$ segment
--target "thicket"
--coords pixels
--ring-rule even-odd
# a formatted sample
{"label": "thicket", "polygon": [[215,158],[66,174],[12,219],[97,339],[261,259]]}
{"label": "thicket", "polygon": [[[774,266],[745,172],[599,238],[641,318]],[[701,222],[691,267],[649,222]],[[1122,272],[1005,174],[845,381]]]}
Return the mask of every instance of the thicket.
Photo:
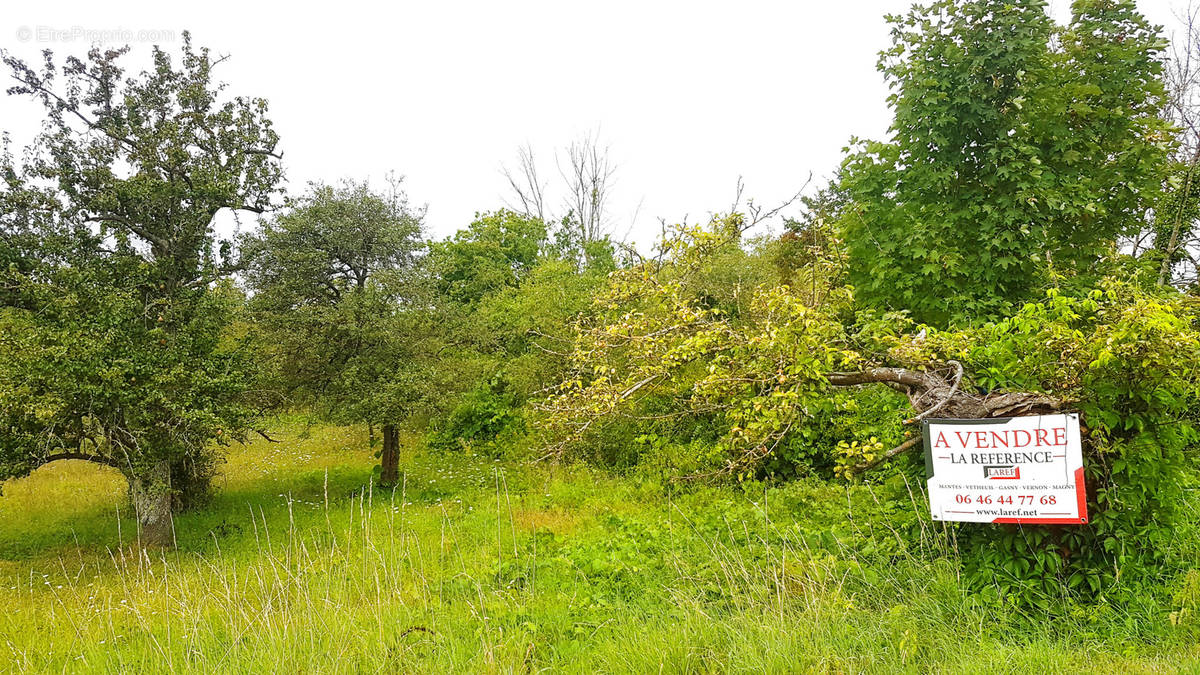
{"label": "thicket", "polygon": [[[915,419],[937,411],[940,416],[991,417],[1076,410],[1083,417],[1090,523],[1083,527],[947,525],[973,587],[994,598],[1042,605],[1065,594],[1124,601],[1191,565],[1175,544],[1184,506],[1197,482],[1198,308],[1195,296],[1165,284],[1157,273],[1167,252],[1158,212],[1191,197],[1172,177],[1173,130],[1165,114],[1159,36],[1129,2],[1080,2],[1066,26],[1053,25],[1042,2],[937,2],[893,19],[895,48],[884,53],[879,67],[892,84],[896,118],[890,142],[859,144],[838,176],[782,238],[745,239],[743,213],[716,217],[705,227],[682,226],[660,243],[654,255],[613,272],[575,324],[566,374],[551,396],[528,408],[550,456],[576,456],[657,475],[672,487],[703,480],[781,480],[804,476],[905,486],[892,496],[905,502],[923,481]],[[1131,237],[1153,244],[1130,247]]]}
{"label": "thicket", "polygon": [[[397,182],[381,192],[364,183],[318,184],[283,205],[273,203],[280,172],[264,101],[237,98],[223,104],[207,53],[186,45],[180,67],[157,51],[154,70],[123,83],[118,51],[67,62],[68,79],[106,84],[58,99],[53,62],[42,72],[5,57],[24,84],[14,91],[45,102],[51,127],[26,166],[5,155],[0,290],[0,478],[23,475],[52,460],[80,456],[124,468],[136,490],[159,497],[157,533],[172,499],[199,492],[219,443],[253,432],[256,416],[301,407],[328,419],[369,425],[384,485],[397,483],[399,430],[408,425],[441,452],[475,452],[538,461],[582,459],[637,474],[674,493],[699,483],[863,482],[878,490],[890,531],[911,541],[930,534],[918,516],[925,468],[915,455],[920,416],[996,417],[1072,410],[1082,415],[1090,522],[1083,526],[942,525],[940,551],[957,551],[969,582],[986,598],[1043,606],[1067,595],[1124,602],[1194,565],[1175,542],[1198,471],[1200,305],[1194,289],[1166,284],[1160,271],[1187,256],[1163,235],[1199,209],[1174,157],[1178,130],[1169,123],[1158,33],[1124,0],[1076,0],[1067,26],[1053,24],[1042,1],[941,0],[892,19],[894,45],[880,60],[896,118],[888,141],[856,143],[835,179],[778,235],[756,232],[764,212],[750,207],[670,229],[649,253],[598,237],[600,196],[551,223],[538,208],[486,212],[446,241],[427,241],[421,210],[409,206]],[[217,242],[211,217],[224,208],[272,212],[256,232],[235,242]]]}
{"label": "thicket", "polygon": [[[655,264],[618,271],[595,300],[595,312],[578,323],[571,372],[545,406],[543,422],[562,451],[604,458],[598,447],[636,447],[640,464],[671,482],[724,477],[734,480],[775,480],[804,476],[892,485],[891,498],[907,504],[925,479],[914,417],[955,406],[981,417],[1052,411],[1079,411],[1085,426],[1085,461],[1091,523],[1082,527],[950,525],[944,533],[956,541],[973,584],[1021,601],[1047,601],[1068,588],[1088,597],[1126,598],[1148,581],[1188,568],[1173,545],[1190,487],[1196,486],[1197,411],[1200,407],[1200,302],[1173,290],[1106,278],[1088,292],[1069,296],[1054,288],[1006,318],[949,329],[918,324],[906,315],[857,306],[834,264],[810,264],[778,280],[779,241],[760,242],[747,252],[736,237],[737,219],[720,219],[710,227],[684,230],[667,245],[670,255]],[[752,284],[726,284],[727,294],[713,293],[714,281],[734,270]],[[947,385],[920,390],[927,378]]]}

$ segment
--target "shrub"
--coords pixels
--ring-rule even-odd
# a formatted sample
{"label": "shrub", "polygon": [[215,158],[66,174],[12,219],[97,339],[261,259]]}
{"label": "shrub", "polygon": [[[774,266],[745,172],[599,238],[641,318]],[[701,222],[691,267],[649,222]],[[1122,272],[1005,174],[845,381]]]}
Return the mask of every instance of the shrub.
{"label": "shrub", "polygon": [[1195,302],[1174,294],[1154,295],[1122,282],[1108,281],[1099,289],[1075,298],[1050,291],[1045,302],[1027,304],[1012,317],[974,329],[942,333],[932,330],[928,342],[946,358],[958,358],[977,374],[977,382],[985,391],[1000,388],[1050,392],[1080,411],[1084,434],[1084,454],[1090,524],[1079,527],[1029,527],[978,525],[957,526],[970,577],[977,585],[1039,603],[1070,588],[1094,597],[1128,598],[1139,589],[1138,581],[1170,573],[1169,553],[1184,512],[1185,488],[1195,482],[1196,419],[1200,396],[1196,365],[1200,357],[1199,316]]}
{"label": "shrub", "polygon": [[512,394],[504,392],[495,379],[478,385],[463,395],[458,405],[448,414],[441,427],[430,436],[430,446],[444,449],[459,448],[467,445],[490,441],[505,431],[516,430],[523,426],[523,419]]}

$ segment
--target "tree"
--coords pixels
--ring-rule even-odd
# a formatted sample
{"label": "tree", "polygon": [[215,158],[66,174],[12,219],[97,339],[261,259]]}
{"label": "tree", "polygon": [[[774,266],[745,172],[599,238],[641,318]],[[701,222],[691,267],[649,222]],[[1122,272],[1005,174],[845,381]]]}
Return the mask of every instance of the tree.
{"label": "tree", "polygon": [[893,91],[888,100],[895,113],[891,141],[861,143],[844,165],[843,187],[850,201],[843,220],[852,261],[851,276],[861,302],[910,311],[922,321],[944,324],[955,318],[984,318],[1004,313],[1014,303],[1033,298],[1057,276],[1094,279],[1098,263],[1115,252],[1117,238],[1142,228],[1160,187],[1172,137],[1163,113],[1164,95],[1158,55],[1164,44],[1128,0],[1076,0],[1070,25],[1058,27],[1047,17],[1043,0],[941,0],[890,18],[894,46],[883,53],[879,65]]}
{"label": "tree", "polygon": [[410,209],[397,179],[386,196],[373,192],[367,183],[344,182],[336,187],[317,183],[286,212],[265,223],[258,234],[247,239],[248,282],[256,292],[251,304],[266,330],[267,348],[278,387],[302,401],[317,405],[330,418],[382,426],[383,444],[381,456],[383,484],[394,485],[398,477],[399,421],[432,394],[427,361],[417,356],[436,322],[430,317],[431,300],[423,293],[419,266],[423,258],[422,211]]}
{"label": "tree", "polygon": [[564,222],[570,222],[578,231],[580,242],[584,245],[601,240],[606,234],[608,226],[608,203],[615,170],[609,158],[607,148],[600,148],[593,137],[589,135],[570,144],[567,149],[566,168],[560,167],[560,173],[564,179],[567,192],[565,203],[568,214],[564,218]]}
{"label": "tree", "polygon": [[598,145],[596,138],[589,134],[571,143],[565,150],[565,159],[555,156],[561,181],[562,214],[551,219],[548,203],[547,183],[542,179],[533,150],[527,146],[519,150],[519,167],[515,173],[506,167],[502,170],[515,198],[514,209],[527,218],[545,222],[552,220],[558,224],[553,233],[558,249],[575,253],[584,264],[589,264],[595,255],[603,255],[610,228],[609,198],[616,169],[609,157],[608,148]]}
{"label": "tree", "polygon": [[242,397],[251,372],[244,345],[226,331],[239,296],[222,280],[237,267],[229,242],[217,242],[212,223],[220,210],[263,212],[271,208],[281,174],[276,136],[263,99],[225,96],[212,71],[224,60],[194,46],[186,32],[178,62],[156,46],[151,69],[127,78],[121,59],[129,49],[91,50],[85,58],[68,57],[60,70],[48,49],[38,69],[7,53],[2,56],[16,83],[7,91],[42,103],[46,122],[23,167],[6,155],[0,224],[5,243],[18,243],[3,273],[0,355],[0,477],[20,476],[57,459],[80,458],[118,468],[128,479],[144,545],[163,545],[172,542],[172,510],[203,493],[215,458],[213,445],[244,436],[254,416]]}
{"label": "tree", "polygon": [[1183,16],[1183,36],[1172,41],[1172,50],[1165,69],[1169,117],[1178,127],[1178,145],[1171,159],[1165,188],[1156,209],[1154,227],[1146,227],[1132,245],[1134,255],[1152,252],[1158,256],[1157,285],[1172,283],[1182,288],[1200,285],[1200,164],[1200,44],[1200,6],[1190,2]]}
{"label": "tree", "polygon": [[443,399],[454,403],[448,414],[434,421],[433,445],[458,448],[467,443],[488,443],[500,435],[524,429],[524,403],[560,376],[565,366],[564,352],[571,340],[570,323],[590,305],[591,294],[612,270],[612,255],[592,255],[592,264],[581,269],[576,256],[563,256],[552,246],[547,246],[545,227],[538,221],[504,211],[482,216],[451,239],[431,244],[432,271],[436,276],[446,314],[445,340],[455,348],[438,355],[438,370],[456,373],[453,384],[442,387]]}
{"label": "tree", "polygon": [[494,213],[477,214],[476,219],[465,229],[459,231],[451,239],[431,244],[431,256],[442,292],[454,301],[469,304],[477,302],[484,296],[505,287],[517,285],[535,265],[547,244],[547,228],[540,219],[502,209]]}

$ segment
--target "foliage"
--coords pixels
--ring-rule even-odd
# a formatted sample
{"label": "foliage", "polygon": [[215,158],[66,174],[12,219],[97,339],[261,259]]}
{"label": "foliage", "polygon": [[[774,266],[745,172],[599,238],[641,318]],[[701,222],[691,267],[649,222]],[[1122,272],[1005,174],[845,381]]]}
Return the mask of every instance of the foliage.
{"label": "foliage", "polygon": [[1197,667],[1196,576],[1167,597],[1153,597],[1126,609],[1061,601],[1051,615],[983,604],[962,588],[955,564],[936,557],[952,548],[932,534],[924,547],[900,541],[889,528],[916,507],[889,499],[890,486],[842,485],[810,480],[736,490],[707,488],[672,494],[583,466],[530,466],[460,453],[405,452],[406,484],[393,493],[367,489],[370,474],[362,460],[366,429],[312,425],[293,419],[270,422],[273,444],[259,438],[231,452],[213,502],[178,518],[179,550],[145,560],[113,545],[131,532],[116,478],[82,463],[58,463],[12,484],[0,506],[0,633],[2,662],[21,672],[65,671],[302,672],[547,670],[556,672],[737,671],[969,672],[1020,669],[1032,672],[1169,672]]}
{"label": "foliage", "polygon": [[[397,179],[382,193],[365,183],[314,184],[238,242],[217,241],[212,219],[225,210],[261,213],[274,208],[282,171],[264,101],[223,96],[210,56],[185,37],[180,65],[156,48],[152,70],[127,78],[117,49],[35,69],[5,54],[19,93],[44,103],[47,123],[24,165],[0,152],[0,479],[23,476],[54,460],[86,459],[123,471],[138,509],[204,493],[229,440],[247,441],[257,415],[279,409],[367,429],[337,431],[341,457],[382,426],[381,482],[366,470],[325,464],[294,475],[285,465],[332,432],[317,425],[236,460],[223,475],[236,486],[180,536],[186,551],[235,557],[193,572],[228,604],[257,582],[250,609],[231,619],[199,599],[187,630],[208,629],[204,650],[184,654],[146,632],[158,655],[219,669],[248,632],[299,606],[307,622],[341,626],[364,604],[375,603],[379,635],[400,616],[418,633],[449,633],[457,651],[487,647],[480,659],[441,654],[420,664],[496,669],[493,650],[517,654],[521,669],[568,666],[609,623],[621,648],[653,626],[667,665],[678,627],[703,626],[705,643],[717,643],[726,620],[748,633],[780,634],[833,615],[872,627],[883,646],[859,644],[861,631],[821,635],[822,648],[850,639],[867,660],[813,660],[813,669],[854,670],[877,664],[936,668],[933,652],[985,622],[1032,633],[1046,615],[1073,619],[1087,631],[1129,638],[1170,630],[1195,636],[1200,408],[1200,304],[1163,281],[1191,252],[1162,244],[1195,218],[1191,165],[1180,164],[1164,113],[1160,38],[1129,0],[1075,0],[1068,25],[1054,25],[1042,0],[937,0],[891,19],[893,44],[878,63],[893,90],[890,140],[857,143],[832,184],[810,196],[781,236],[748,237],[762,210],[713,216],[706,225],[673,227],[649,256],[604,237],[609,162],[589,141],[571,148],[567,215],[548,225],[531,151],[522,156],[523,181],[508,177],[527,213],[484,212],[447,240],[425,242],[423,209],[410,207]],[[1083,416],[1089,523],[1075,528],[930,523],[914,424],[934,412],[1000,417],[988,401],[1023,396]],[[406,632],[345,668],[377,669],[437,650],[405,643]],[[1,539],[8,522],[0,517],[0,549],[20,557],[67,541],[63,527]],[[720,660],[707,653],[668,664],[699,671],[777,666],[769,659]],[[148,659],[92,651],[85,657],[119,670],[148,665]],[[229,504],[259,506],[253,541]],[[511,465],[526,455],[567,461],[565,471]],[[271,537],[287,511],[287,555],[278,558]],[[422,442],[438,454],[400,448],[401,424]],[[1156,236],[1153,247],[1118,243],[1131,234]],[[78,636],[95,625],[63,608]],[[630,671],[656,665],[618,651]],[[25,652],[23,665],[66,667]],[[325,654],[325,632],[304,647]]]}
{"label": "foliage", "polygon": [[388,424],[404,419],[406,404],[421,394],[405,395],[404,388],[413,382],[414,374],[396,366],[413,364],[409,350],[420,348],[418,337],[429,329],[428,302],[419,268],[423,254],[421,214],[409,208],[397,181],[387,194],[377,194],[365,183],[345,182],[337,186],[314,184],[307,195],[292,202],[291,208],[263,224],[261,231],[242,244],[249,263],[246,277],[255,294],[250,305],[263,331],[264,350],[271,366],[265,372],[275,380],[266,384],[286,393],[294,404],[317,406],[330,419]]}
{"label": "foliage", "polygon": [[1200,306],[1174,294],[1153,295],[1124,282],[1106,281],[1103,287],[1079,298],[1050,292],[1045,302],[1028,304],[1010,318],[974,330],[951,333],[931,332],[929,348],[969,364],[983,386],[1046,390],[1073,402],[1086,426],[1085,461],[1091,518],[1087,528],[1041,528],[1007,532],[998,538],[987,528],[965,526],[964,538],[977,581],[1039,601],[1057,594],[1062,586],[1116,599],[1127,599],[1144,589],[1137,584],[1143,577],[1159,578],[1179,562],[1167,559],[1190,487],[1196,485],[1197,412],[1200,408]]}
{"label": "foliage", "polygon": [[504,432],[520,431],[522,421],[513,394],[497,390],[499,383],[493,381],[478,385],[460,397],[458,405],[450,411],[438,430],[430,435],[429,442],[431,446],[445,449],[472,446],[494,440]]}
{"label": "foliage", "polygon": [[1173,139],[1162,113],[1164,93],[1158,56],[1164,43],[1128,0],[1080,0],[1072,4],[1072,20],[1062,28],[1051,23],[1043,0],[941,0],[891,18],[893,47],[882,54],[879,66],[893,91],[889,99],[895,114],[890,142],[860,142],[843,166],[842,186],[852,206],[842,209],[853,280],[861,303],[910,312],[922,322],[943,325],[954,319],[997,317],[1036,295],[1058,275],[1093,277],[1097,261],[1114,254],[1117,236],[1140,230],[1163,182]]}
{"label": "foliage", "polygon": [[[243,399],[250,368],[243,343],[226,333],[240,296],[221,280],[236,268],[229,242],[217,242],[211,221],[222,210],[261,211],[271,206],[281,174],[274,133],[262,99],[223,96],[223,86],[212,79],[217,60],[185,36],[179,61],[156,47],[151,69],[129,78],[120,60],[127,50],[92,49],[85,58],[68,57],[59,71],[49,50],[39,70],[6,53],[3,58],[17,83],[8,92],[41,101],[45,109],[45,128],[30,150],[28,165],[18,168],[6,151],[0,210],[8,266],[4,270],[0,377],[2,381],[0,477],[21,475],[62,455],[77,455],[123,469],[136,493],[186,499],[202,493],[213,460],[212,445],[245,434],[253,415]],[[160,510],[146,514],[150,540],[168,534]]]}
{"label": "foliage", "polygon": [[[1048,602],[1065,588],[1094,597],[1128,600],[1146,579],[1159,580],[1172,569],[1165,560],[1186,486],[1196,481],[1196,410],[1200,409],[1200,306],[1173,291],[1147,292],[1136,282],[1104,281],[1101,288],[1079,297],[1052,291],[1043,303],[1028,303],[1010,318],[971,328],[944,331],[917,324],[903,314],[859,313],[849,325],[843,310],[854,302],[844,286],[806,295],[807,284],[765,283],[745,291],[748,301],[714,302],[712,286],[695,283],[695,276],[739,246],[730,233],[736,219],[717,219],[710,228],[686,230],[665,245],[672,255],[662,262],[616,272],[596,298],[597,310],[578,323],[570,372],[545,406],[544,425],[560,436],[563,449],[588,447],[589,439],[623,429],[651,468],[670,480],[718,475],[855,477],[888,459],[887,448],[903,449],[905,419],[913,415],[908,400],[880,386],[835,390],[834,381],[865,384],[840,370],[870,374],[883,365],[919,371],[955,360],[967,369],[961,388],[984,397],[990,392],[1041,392],[1082,413],[1088,431],[1085,457],[1092,522],[1077,528],[1023,527],[998,533],[993,526],[955,525],[971,582],[1021,604]],[[916,462],[899,460],[894,468],[919,483],[923,470]]]}
{"label": "foliage", "polygon": [[382,425],[381,480],[392,485],[397,480],[398,424],[435,405],[443,383],[432,357],[443,343],[439,311],[422,268],[425,261],[420,212],[411,210],[397,180],[392,180],[390,194],[377,194],[365,183],[345,182],[336,187],[314,183],[308,193],[243,243],[249,263],[247,279],[257,292],[251,305],[261,324],[267,388],[276,388],[294,404],[312,405],[328,419]]}
{"label": "foliage", "polygon": [[1138,258],[1144,263],[1157,263],[1158,269],[1153,271],[1158,275],[1160,285],[1170,282],[1194,294],[1199,290],[1200,278],[1196,274],[1198,267],[1193,253],[1189,248],[1195,245],[1188,241],[1196,236],[1193,224],[1200,220],[1200,177],[1197,173],[1200,156],[1193,162],[1172,161],[1167,171],[1164,188],[1156,202],[1151,230],[1154,238],[1154,246]]}
{"label": "foliage", "polygon": [[566,367],[565,350],[572,337],[571,323],[590,308],[593,292],[605,282],[607,269],[578,270],[573,261],[550,258],[539,261],[519,286],[502,288],[484,298],[465,319],[470,331],[472,349],[499,361],[506,380],[522,402],[545,388],[549,381],[555,381]]}
{"label": "foliage", "polygon": [[[593,427],[621,417],[647,421],[658,419],[711,420],[722,430],[701,462],[722,472],[746,472],[774,451],[812,410],[831,410],[825,373],[857,363],[859,355],[847,349],[844,331],[836,316],[851,299],[844,288],[830,288],[825,280],[828,266],[814,265],[806,270],[815,278],[808,293],[783,285],[707,284],[726,267],[720,263],[740,250],[740,215],[716,219],[707,227],[681,227],[675,237],[662,244],[668,256],[661,264],[650,262],[611,274],[607,287],[595,296],[593,313],[578,324],[570,371],[546,406],[545,426],[565,435],[564,443],[581,440]],[[664,398],[670,401],[664,410],[655,410],[652,404]]]}
{"label": "foliage", "polygon": [[430,249],[442,293],[459,303],[477,303],[482,297],[505,287],[516,286],[535,265],[547,243],[547,228],[540,220],[522,216],[507,210],[501,210],[494,213],[479,214],[471,224],[446,241],[432,243]]}
{"label": "foliage", "polygon": [[439,353],[436,368],[449,380],[439,393],[446,405],[431,419],[431,442],[440,447],[454,447],[493,439],[500,431],[524,430],[522,406],[562,375],[567,366],[564,351],[571,338],[570,323],[589,308],[591,295],[611,268],[612,252],[594,241],[593,251],[607,251],[607,255],[592,255],[592,264],[580,267],[579,258],[547,243],[541,222],[502,211],[481,217],[450,240],[432,243],[430,271],[439,289],[439,304],[444,310],[447,323],[440,332],[451,336],[456,348]]}

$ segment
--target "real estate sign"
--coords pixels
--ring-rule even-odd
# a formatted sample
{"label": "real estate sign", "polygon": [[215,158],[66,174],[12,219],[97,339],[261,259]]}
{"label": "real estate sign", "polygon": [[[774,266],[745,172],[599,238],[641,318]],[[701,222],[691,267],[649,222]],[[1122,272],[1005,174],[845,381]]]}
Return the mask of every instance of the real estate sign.
{"label": "real estate sign", "polygon": [[1088,522],[1078,414],[1061,414],[997,419],[930,419],[923,422],[925,454],[928,476],[927,484],[932,516],[935,520],[1000,523],[1080,524]]}

